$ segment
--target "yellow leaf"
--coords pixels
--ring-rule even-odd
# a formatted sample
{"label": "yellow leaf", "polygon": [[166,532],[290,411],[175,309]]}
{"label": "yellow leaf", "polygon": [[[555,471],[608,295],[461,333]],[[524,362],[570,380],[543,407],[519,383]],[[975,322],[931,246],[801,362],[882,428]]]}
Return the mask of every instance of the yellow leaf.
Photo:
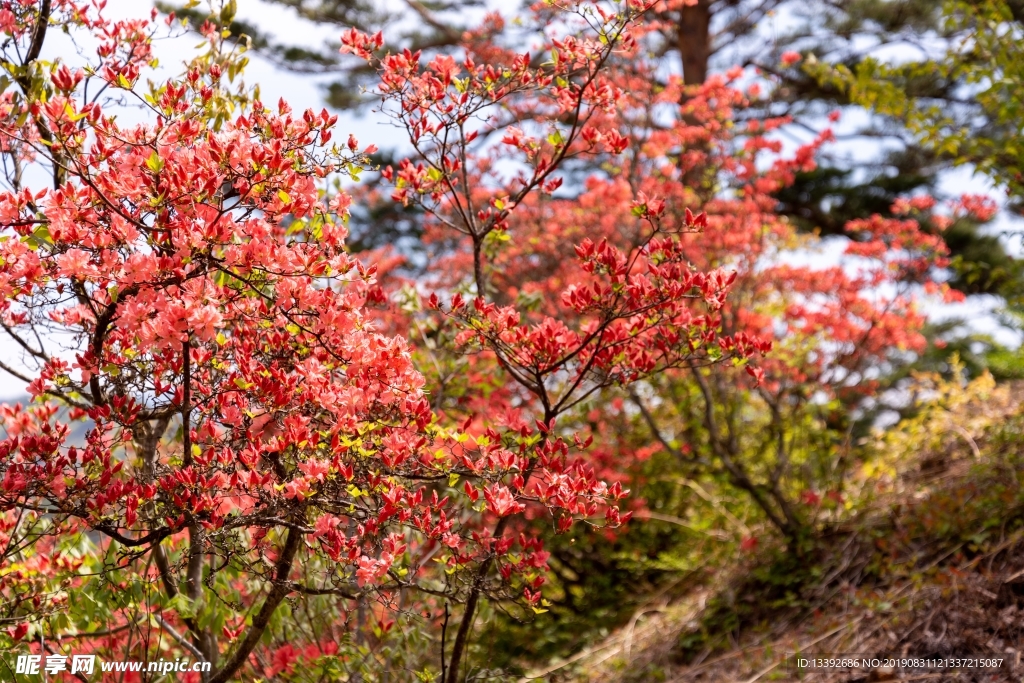
{"label": "yellow leaf", "polygon": [[147,167],[152,173],[157,173],[163,168],[164,164],[163,160],[160,158],[158,153],[154,150],[150,155],[146,162]]}

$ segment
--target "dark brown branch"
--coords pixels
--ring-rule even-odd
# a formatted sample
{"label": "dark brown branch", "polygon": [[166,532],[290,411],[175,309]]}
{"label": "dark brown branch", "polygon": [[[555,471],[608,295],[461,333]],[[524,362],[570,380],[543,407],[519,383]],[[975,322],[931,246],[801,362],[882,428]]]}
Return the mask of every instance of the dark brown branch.
{"label": "dark brown branch", "polygon": [[33,30],[31,41],[24,63],[26,65],[38,58],[41,51],[47,30],[51,8],[51,0],[42,0],[40,7],[38,20]]}
{"label": "dark brown branch", "polygon": [[737,451],[735,439],[729,439],[727,445],[723,443],[714,410],[714,399],[709,386],[699,369],[692,367],[692,373],[702,394],[705,412],[705,425],[709,433],[709,439],[712,449],[728,473],[734,485],[748,492],[772,523],[789,538],[794,538],[797,534],[797,530],[791,526],[788,520],[780,516],[765,497],[763,491],[750,478],[747,473],[733,458]]}
{"label": "dark brown branch", "polygon": [[122,545],[129,547],[139,547],[156,543],[169,536],[174,532],[168,527],[162,527],[153,531],[139,538],[135,539],[125,536],[119,532],[114,528],[104,524],[93,526],[96,531],[99,531]]}
{"label": "dark brown branch", "polygon": [[352,591],[348,589],[335,587],[329,588],[313,588],[294,582],[288,583],[289,591],[305,595],[318,596],[323,596],[327,595],[343,597],[351,599],[358,599],[363,596],[361,593]]}
{"label": "dark brown branch", "polygon": [[252,624],[245,637],[220,669],[210,678],[208,683],[227,683],[246,661],[260,640],[278,606],[292,590],[292,583],[286,580],[291,571],[295,557],[302,541],[302,534],[289,528],[281,554],[275,565],[275,579],[270,591],[257,614],[253,617]]}

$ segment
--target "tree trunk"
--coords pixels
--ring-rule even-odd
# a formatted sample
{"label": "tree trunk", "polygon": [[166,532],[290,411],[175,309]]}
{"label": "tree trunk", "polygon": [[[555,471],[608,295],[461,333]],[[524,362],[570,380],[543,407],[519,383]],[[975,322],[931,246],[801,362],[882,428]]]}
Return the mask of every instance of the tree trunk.
{"label": "tree trunk", "polygon": [[680,9],[676,35],[676,46],[680,53],[683,72],[684,85],[702,85],[706,78],[711,50],[710,22],[711,18],[710,0],[698,0],[695,5],[685,5]]}

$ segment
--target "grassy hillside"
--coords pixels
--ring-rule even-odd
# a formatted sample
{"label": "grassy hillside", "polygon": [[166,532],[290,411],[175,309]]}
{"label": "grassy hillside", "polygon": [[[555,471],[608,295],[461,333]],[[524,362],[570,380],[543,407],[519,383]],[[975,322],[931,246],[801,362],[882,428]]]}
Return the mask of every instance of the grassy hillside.
{"label": "grassy hillside", "polygon": [[[996,386],[988,377],[963,385],[929,377],[917,379],[918,412],[916,416],[860,444],[858,467],[845,492],[842,520],[797,547],[767,541],[757,552],[733,554],[706,569],[684,589],[652,591],[623,625],[569,657],[533,667],[524,680],[618,683],[649,681],[862,681],[881,680],[1020,681],[1024,673],[1020,655],[1024,640],[1024,386]],[[874,666],[856,673],[797,671],[787,653],[854,653],[924,657],[983,654],[1004,657],[1003,671],[902,672]]]}

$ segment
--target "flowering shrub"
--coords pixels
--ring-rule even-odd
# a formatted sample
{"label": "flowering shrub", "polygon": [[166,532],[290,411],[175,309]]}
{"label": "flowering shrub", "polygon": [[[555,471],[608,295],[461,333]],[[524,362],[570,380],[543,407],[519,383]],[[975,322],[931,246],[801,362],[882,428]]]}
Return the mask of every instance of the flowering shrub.
{"label": "flowering shrub", "polygon": [[[606,74],[612,61],[637,49],[631,30],[646,6],[633,2],[616,13],[588,4],[552,24],[544,63],[485,44],[462,58],[441,57],[424,66],[410,53],[381,56],[382,91],[421,157],[384,172],[396,183],[395,198],[427,207],[437,223],[464,237],[470,270],[439,260],[426,304],[452,333],[453,349],[495,369],[502,397],[489,405],[485,388],[473,387],[480,412],[458,422],[432,401],[408,343],[367,308],[382,301],[375,270],[344,248],[350,195],[326,189],[338,174],[357,172],[374,148],[333,141],[336,118],[325,111],[294,113],[285,101],[269,107],[236,80],[245,60],[211,24],[202,28],[208,49],[175,78],[144,86],[157,20],[107,21],[99,4],[58,1],[4,8],[6,85],[0,116],[7,176],[0,198],[0,303],[5,333],[24,351],[27,367],[3,366],[28,387],[32,404],[4,408],[0,459],[0,617],[7,645],[37,650],[90,648],[114,659],[144,659],[169,646],[213,665],[203,681],[295,674],[296,643],[266,646],[292,603],[320,604],[330,619],[304,634],[303,646],[340,667],[374,668],[337,644],[339,634],[361,632],[372,609],[380,638],[412,600],[441,635],[441,651],[425,664],[453,683],[459,678],[476,611],[482,599],[516,600],[541,612],[546,554],[523,522],[546,512],[565,530],[576,521],[615,526],[629,517],[617,507],[626,492],[618,482],[604,482],[584,455],[590,441],[559,421],[589,397],[678,368],[703,367],[728,358],[762,376],[747,360],[766,354],[771,344],[746,331],[726,332],[719,314],[736,279],[734,268],[693,268],[684,237],[706,227],[706,215],[666,222],[667,203],[641,191],[621,200],[638,231],[631,245],[611,235],[565,236],[573,269],[545,310],[531,311],[495,293],[488,256],[509,232],[514,210],[532,211],[561,184],[555,173],[571,160],[623,153],[629,142],[606,122],[627,97]],[[521,125],[506,126],[501,149],[512,150],[518,169],[510,179],[496,169],[497,152],[469,148],[491,121],[489,112],[520,111]],[[99,44],[91,61],[38,59],[46,35],[55,30],[86,34]],[[344,49],[373,60],[381,38],[350,31],[343,38]],[[460,624],[448,641],[448,605],[463,602]]]}

